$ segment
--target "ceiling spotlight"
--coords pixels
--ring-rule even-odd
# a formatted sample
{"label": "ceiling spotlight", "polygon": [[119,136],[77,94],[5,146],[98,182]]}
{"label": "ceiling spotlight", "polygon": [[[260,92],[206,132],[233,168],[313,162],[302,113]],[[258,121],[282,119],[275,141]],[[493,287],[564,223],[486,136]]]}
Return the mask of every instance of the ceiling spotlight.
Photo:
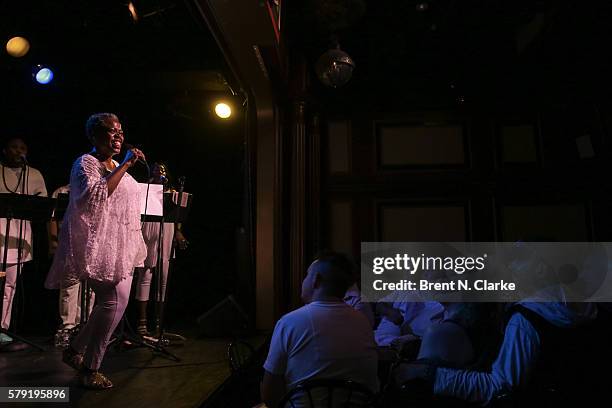
{"label": "ceiling spotlight", "polygon": [[232,113],[231,107],[226,103],[222,102],[220,102],[215,105],[215,112],[218,117],[222,119],[226,119],[230,117]]}
{"label": "ceiling spotlight", "polygon": [[37,65],[35,68],[34,73],[34,77],[36,81],[40,84],[45,85],[50,83],[53,79],[54,75],[53,71],[49,68],[41,65]]}
{"label": "ceiling spotlight", "polygon": [[127,5],[129,11],[133,21],[136,23],[139,19],[139,16],[136,10],[134,3],[130,1]]}
{"label": "ceiling spotlight", "polygon": [[416,4],[416,10],[420,12],[424,12],[424,11],[428,10],[429,6],[430,5],[426,2],[420,2]]}
{"label": "ceiling spotlight", "polygon": [[8,41],[6,45],[6,49],[9,55],[13,57],[18,58],[25,56],[28,52],[30,48],[30,45],[27,39],[18,36],[12,38]]}

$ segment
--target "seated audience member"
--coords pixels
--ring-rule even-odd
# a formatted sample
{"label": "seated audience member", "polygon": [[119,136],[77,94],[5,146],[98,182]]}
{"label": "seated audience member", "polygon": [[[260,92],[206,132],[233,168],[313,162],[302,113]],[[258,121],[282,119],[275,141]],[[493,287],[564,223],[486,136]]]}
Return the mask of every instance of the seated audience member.
{"label": "seated audience member", "polygon": [[500,314],[503,304],[489,303],[470,303],[454,302],[452,303],[442,303],[445,309],[443,320],[430,326],[423,337],[417,358],[421,362],[425,362],[444,367],[478,369],[482,367],[489,367],[496,356],[501,342],[501,335],[496,335],[499,331],[501,318]]}
{"label": "seated audience member", "polygon": [[578,327],[595,319],[597,311],[593,304],[587,304],[519,302],[513,305],[508,312],[509,319],[506,325],[502,344],[496,359],[487,370],[481,371],[444,367],[433,364],[413,363],[400,365],[394,374],[397,383],[402,384],[415,379],[423,379],[430,382],[434,395],[457,398],[463,400],[485,404],[504,394],[527,389],[531,385],[538,382],[538,378],[544,381],[551,381],[550,373],[565,376],[571,373],[552,367],[544,367],[546,362],[557,365],[568,358],[565,348],[569,340],[577,330],[566,330]]}
{"label": "seated audience member", "polygon": [[445,316],[443,320],[430,326],[425,333],[422,340],[418,355],[417,360],[430,362],[444,366],[464,367],[474,360],[475,353],[473,341],[470,337],[470,330],[475,322],[473,304],[457,303],[444,304],[445,310]]}
{"label": "seated audience member", "polygon": [[322,379],[342,379],[351,380],[361,384],[374,392],[378,390],[376,346],[370,324],[364,315],[342,301],[351,282],[351,263],[342,254],[330,253],[319,257],[310,265],[302,285],[302,299],[306,305],[282,317],[277,323],[273,333],[268,356],[264,364],[265,372],[261,387],[262,400],[270,407],[275,407],[284,394],[300,382],[305,380]]}
{"label": "seated audience member", "polygon": [[354,309],[364,314],[368,321],[373,329],[375,324],[375,319],[373,310],[370,303],[362,301],[361,294],[356,282],[354,282],[348,289],[345,294],[343,301]]}
{"label": "seated audience member", "polygon": [[444,315],[444,308],[440,303],[431,301],[422,302],[408,301],[400,293],[387,300],[391,300],[391,302],[379,302],[377,305],[377,312],[383,317],[374,332],[376,343],[380,346],[391,346],[400,347],[403,343],[412,341],[421,338],[432,323],[441,321]]}

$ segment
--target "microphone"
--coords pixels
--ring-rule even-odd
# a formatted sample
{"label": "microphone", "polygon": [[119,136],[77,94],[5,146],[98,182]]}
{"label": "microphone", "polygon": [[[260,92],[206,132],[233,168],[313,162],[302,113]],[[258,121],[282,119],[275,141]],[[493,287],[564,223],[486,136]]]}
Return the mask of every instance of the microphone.
{"label": "microphone", "polygon": [[181,194],[184,190],[184,186],[186,179],[186,177],[184,176],[182,176],[178,178],[179,186],[179,191]]}
{"label": "microphone", "polygon": [[[131,144],[128,143],[124,143],[123,146],[124,146],[126,150],[130,150],[134,148],[135,148],[135,146]],[[148,166],[148,164],[145,159],[139,157],[137,161],[141,162],[142,163],[147,166]]]}

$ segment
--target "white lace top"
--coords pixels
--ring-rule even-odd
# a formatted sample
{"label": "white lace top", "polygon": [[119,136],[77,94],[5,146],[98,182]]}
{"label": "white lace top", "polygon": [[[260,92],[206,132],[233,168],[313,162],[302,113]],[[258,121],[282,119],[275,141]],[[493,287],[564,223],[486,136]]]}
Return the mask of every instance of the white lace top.
{"label": "white lace top", "polygon": [[146,249],[141,230],[140,202],[138,184],[129,174],[125,174],[112,194],[108,196],[107,182],[104,178],[108,171],[103,164],[90,154],[85,154],[76,160],[72,168],[70,180],[70,199],[59,236],[59,245],[45,284],[47,288],[72,285],[79,280],[92,279],[103,282],[116,283],[131,275],[134,267],[142,265],[146,255]]}

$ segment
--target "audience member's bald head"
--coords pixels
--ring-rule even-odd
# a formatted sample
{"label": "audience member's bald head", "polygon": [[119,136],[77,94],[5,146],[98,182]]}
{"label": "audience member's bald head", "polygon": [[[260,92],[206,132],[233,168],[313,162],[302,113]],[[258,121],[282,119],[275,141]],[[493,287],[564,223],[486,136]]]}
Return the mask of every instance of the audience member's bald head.
{"label": "audience member's bald head", "polygon": [[322,296],[342,299],[350,285],[354,282],[353,263],[345,255],[335,252],[325,252],[320,254],[310,266],[302,286],[302,298],[304,302],[308,303],[315,297]]}

